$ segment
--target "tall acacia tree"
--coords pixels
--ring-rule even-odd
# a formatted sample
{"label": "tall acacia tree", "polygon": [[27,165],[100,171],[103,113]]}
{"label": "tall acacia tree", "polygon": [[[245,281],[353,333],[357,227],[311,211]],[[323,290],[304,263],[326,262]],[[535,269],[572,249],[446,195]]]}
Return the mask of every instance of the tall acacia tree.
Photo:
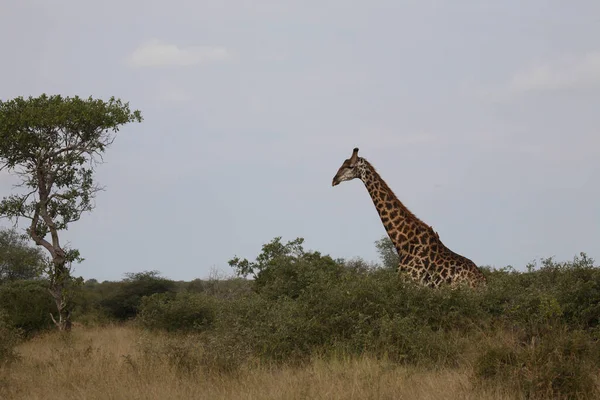
{"label": "tall acacia tree", "polygon": [[56,304],[58,318],[51,316],[59,330],[71,330],[71,288],[74,282],[71,272],[71,264],[82,260],[78,251],[61,244],[59,232],[67,229],[70,223],[79,220],[83,213],[93,210],[95,194],[101,189],[94,180],[93,175],[96,165],[102,161],[102,154],[112,144],[120,126],[133,122],[143,122],[140,111],[130,111],[129,104],[113,97],[106,101],[90,98],[50,96],[44,94],[38,97],[18,98],[7,101],[0,101],[0,170],[6,170],[19,178],[19,193],[4,197],[0,203],[0,216],[10,218],[16,225],[21,217],[29,220],[26,231],[36,244],[46,249],[51,257],[48,267],[49,290]]}

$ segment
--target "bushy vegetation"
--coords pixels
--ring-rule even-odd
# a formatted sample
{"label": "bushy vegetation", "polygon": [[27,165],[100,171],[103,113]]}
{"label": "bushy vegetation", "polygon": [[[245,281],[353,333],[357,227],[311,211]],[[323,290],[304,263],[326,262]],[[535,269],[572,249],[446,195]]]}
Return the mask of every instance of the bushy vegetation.
{"label": "bushy vegetation", "polygon": [[103,296],[99,301],[99,305],[110,317],[121,321],[133,318],[137,315],[139,307],[144,297],[159,293],[166,293],[174,290],[175,284],[170,280],[160,277],[157,271],[126,274],[126,278],[121,282],[116,283],[114,288]]}
{"label": "bushy vegetation", "polygon": [[377,268],[358,261],[335,260],[321,253],[304,251],[301,239],[284,244],[276,238],[267,244],[254,262],[233,258],[229,264],[241,275],[253,274],[252,290],[226,299],[192,293],[154,296],[143,303],[139,322],[148,329],[199,333],[188,353],[182,351],[186,341],[174,341],[180,354],[193,354],[194,364],[231,370],[249,360],[292,363],[303,362],[318,357],[367,355],[401,364],[431,367],[474,365],[473,379],[477,384],[510,387],[530,398],[591,398],[598,394],[598,368],[600,364],[600,345],[598,341],[600,310],[600,269],[583,253],[569,262],[556,262],[551,259],[542,260],[541,266],[528,265],[526,271],[519,272],[509,267],[500,270],[484,269],[489,281],[488,290],[444,289],[435,291],[399,280],[393,268]]}
{"label": "bushy vegetation", "polygon": [[217,309],[215,298],[211,296],[201,293],[195,294],[187,292],[174,293],[168,292],[163,293],[157,293],[143,298],[140,307],[141,311],[138,317],[139,322],[145,326],[160,329],[167,331],[202,331],[210,327],[214,322]]}
{"label": "bushy vegetation", "polygon": [[528,342],[519,337],[507,343],[494,343],[483,349],[477,358],[475,366],[475,375],[480,385],[485,386],[490,384],[509,388],[516,393],[524,393],[529,398],[598,398],[598,366],[600,362],[600,347],[595,336],[580,330],[571,330],[566,326],[562,325],[543,335],[532,337]]}
{"label": "bushy vegetation", "polygon": [[[229,263],[239,277],[176,282],[163,278],[156,272],[130,274],[121,282],[86,282],[78,288],[75,320],[83,323],[131,320],[147,332],[168,334],[160,347],[140,340],[143,353],[186,371],[200,368],[229,373],[249,363],[285,364],[292,365],[325,358],[367,356],[398,365],[432,368],[471,368],[473,384],[483,388],[496,387],[508,388],[529,398],[592,398],[599,395],[600,337],[600,269],[583,253],[568,262],[557,262],[552,259],[542,260],[540,265],[530,264],[521,273],[510,267],[499,269],[483,268],[488,280],[487,290],[475,291],[466,288],[433,290],[400,280],[393,268],[370,265],[359,259],[341,260],[313,251],[305,251],[301,238],[285,243],[277,238],[265,245],[254,261],[234,257]],[[389,248],[382,239],[377,245],[383,261],[390,261]],[[0,287],[0,300],[15,289],[4,285]],[[15,326],[27,328],[27,324],[11,316]],[[45,306],[40,296],[36,303],[41,311]],[[32,300],[36,296],[24,295],[20,301]],[[31,316],[46,313],[32,310]],[[24,289],[33,283],[21,283]],[[243,279],[250,274],[253,280]]]}
{"label": "bushy vegetation", "polygon": [[42,280],[23,280],[5,283],[0,286],[0,312],[5,312],[7,320],[10,325],[23,331],[26,336],[30,336],[37,333],[50,329],[53,325],[50,314],[55,308],[53,300],[48,291],[48,285],[46,281]]}

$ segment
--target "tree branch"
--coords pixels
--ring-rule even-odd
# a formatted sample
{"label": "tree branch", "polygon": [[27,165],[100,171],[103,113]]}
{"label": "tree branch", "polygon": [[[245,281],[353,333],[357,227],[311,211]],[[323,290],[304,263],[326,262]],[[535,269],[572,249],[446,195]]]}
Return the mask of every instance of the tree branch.
{"label": "tree branch", "polygon": [[36,244],[42,246],[47,249],[54,258],[56,253],[55,253],[54,249],[51,244],[42,237],[37,234],[37,227],[39,220],[39,206],[35,208],[34,216],[30,218],[32,221],[29,230],[29,234]]}
{"label": "tree branch", "polygon": [[81,146],[78,143],[71,145],[55,151],[46,155],[43,160],[48,159],[52,159],[57,156],[63,153],[70,151],[75,150]]}

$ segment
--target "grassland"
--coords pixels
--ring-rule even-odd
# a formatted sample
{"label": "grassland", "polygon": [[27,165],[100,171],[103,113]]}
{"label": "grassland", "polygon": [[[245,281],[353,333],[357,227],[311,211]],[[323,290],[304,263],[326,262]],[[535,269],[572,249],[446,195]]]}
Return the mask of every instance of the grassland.
{"label": "grassland", "polygon": [[419,369],[367,357],[316,359],[300,366],[270,365],[259,362],[249,363],[233,373],[211,372],[200,368],[186,371],[178,365],[163,358],[169,356],[156,351],[169,345],[167,335],[145,332],[134,327],[120,326],[109,326],[100,328],[77,328],[69,338],[54,332],[41,335],[18,346],[19,361],[0,370],[0,398],[7,400],[22,399],[38,400],[107,399],[329,399],[508,399],[520,398],[500,388],[476,389],[471,381],[472,370],[468,368]]}

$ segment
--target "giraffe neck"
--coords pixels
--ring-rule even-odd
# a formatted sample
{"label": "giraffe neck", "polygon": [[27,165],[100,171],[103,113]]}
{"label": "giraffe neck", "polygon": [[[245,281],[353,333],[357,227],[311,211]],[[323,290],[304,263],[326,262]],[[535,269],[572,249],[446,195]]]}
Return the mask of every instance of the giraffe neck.
{"label": "giraffe neck", "polygon": [[413,242],[410,250],[414,251],[414,245],[419,246],[419,242],[414,243],[414,234],[418,227],[431,228],[413,214],[397,197],[369,162],[363,159],[361,159],[361,178],[371,197],[387,233],[399,254],[408,252],[407,244]]}
{"label": "giraffe neck", "polygon": [[455,285],[466,281],[472,288],[479,284],[486,286],[486,278],[473,261],[448,249],[441,241],[439,237],[432,227],[419,219],[400,201],[370,163],[361,157],[356,162],[358,177],[362,180],[370,195],[388,235],[400,257],[398,271],[427,286],[436,287],[445,282]]}

